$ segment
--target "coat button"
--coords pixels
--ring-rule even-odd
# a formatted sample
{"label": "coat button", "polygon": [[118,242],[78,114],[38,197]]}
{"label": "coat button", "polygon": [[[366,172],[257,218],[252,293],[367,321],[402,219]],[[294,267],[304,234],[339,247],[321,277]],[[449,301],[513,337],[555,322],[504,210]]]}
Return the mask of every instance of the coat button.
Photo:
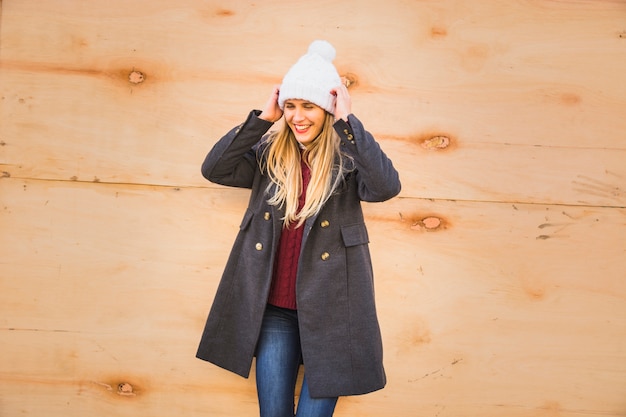
{"label": "coat button", "polygon": [[329,227],[330,223],[328,220],[324,220],[320,222],[320,226],[323,228]]}
{"label": "coat button", "polygon": [[271,219],[271,215],[270,212],[265,212],[264,214],[264,218],[266,221]]}
{"label": "coat button", "polygon": [[323,254],[322,252],[321,259],[324,261],[328,260],[330,256],[331,255],[327,252],[324,252]]}
{"label": "coat button", "polygon": [[349,130],[348,129],[344,129],[343,133],[344,131],[344,134],[348,135],[349,134]]}
{"label": "coat button", "polygon": [[263,245],[260,243],[256,243],[255,247],[257,251],[261,251],[263,249]]}

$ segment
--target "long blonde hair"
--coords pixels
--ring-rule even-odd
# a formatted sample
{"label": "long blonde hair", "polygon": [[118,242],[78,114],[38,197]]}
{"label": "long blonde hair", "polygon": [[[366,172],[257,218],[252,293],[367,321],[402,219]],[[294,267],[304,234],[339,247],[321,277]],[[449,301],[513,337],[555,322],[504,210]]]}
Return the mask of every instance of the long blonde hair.
{"label": "long blonde hair", "polygon": [[[333,127],[335,117],[329,113],[326,114],[323,127],[318,137],[301,152],[300,146],[286,122],[280,130],[271,134],[268,140],[268,144],[264,152],[266,156],[264,166],[271,181],[267,189],[268,193],[275,187],[274,191],[268,199],[268,203],[284,209],[285,215],[282,220],[285,226],[295,222],[297,226],[301,226],[308,217],[316,216],[331,195],[339,186],[343,180],[342,174],[345,167],[345,157],[341,153],[339,147],[340,141]],[[311,178],[306,191],[305,204],[298,213],[298,202],[302,189],[301,157],[307,163],[311,170]]]}

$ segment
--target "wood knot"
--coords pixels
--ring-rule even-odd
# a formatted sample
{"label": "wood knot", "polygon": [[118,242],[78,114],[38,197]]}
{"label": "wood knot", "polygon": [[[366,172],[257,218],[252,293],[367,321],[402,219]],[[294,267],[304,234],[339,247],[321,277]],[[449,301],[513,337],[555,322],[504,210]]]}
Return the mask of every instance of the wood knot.
{"label": "wood knot", "polygon": [[216,12],[216,15],[224,17],[227,17],[235,15],[235,12],[231,10],[227,9],[221,9]]}
{"label": "wood knot", "polygon": [[431,37],[434,38],[442,38],[447,36],[448,34],[447,29],[444,27],[439,26],[435,26],[431,28]]}
{"label": "wood knot", "polygon": [[444,149],[450,145],[451,141],[449,137],[444,135],[436,135],[429,138],[424,139],[421,144],[423,148],[431,150]]}
{"label": "wood knot", "polygon": [[427,217],[423,219],[422,220],[421,222],[426,229],[433,230],[438,228],[441,226],[442,222],[440,218],[430,216],[432,217]]}
{"label": "wood knot", "polygon": [[119,384],[118,385],[117,390],[117,394],[125,396],[133,396],[136,394],[133,392],[133,388],[131,384],[124,382]]}
{"label": "wood knot", "polygon": [[145,76],[142,72],[137,70],[132,70],[129,74],[128,78],[130,83],[135,84],[139,84],[143,82],[145,80]]}
{"label": "wood knot", "polygon": [[[407,219],[410,223],[410,229],[418,231],[426,231],[428,232],[441,230],[446,229],[448,225],[444,218],[434,215],[428,215],[423,217],[421,216],[411,216],[412,218]],[[403,214],[399,212],[401,221],[405,221]]]}
{"label": "wood knot", "polygon": [[341,76],[341,80],[344,85],[348,88],[359,85],[358,84],[358,79],[356,75],[351,73],[346,73],[345,75]]}

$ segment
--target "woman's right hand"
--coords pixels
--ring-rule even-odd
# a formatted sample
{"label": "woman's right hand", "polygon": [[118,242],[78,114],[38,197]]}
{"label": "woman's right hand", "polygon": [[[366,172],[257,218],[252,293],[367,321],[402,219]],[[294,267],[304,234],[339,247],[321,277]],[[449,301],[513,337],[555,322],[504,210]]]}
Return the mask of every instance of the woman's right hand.
{"label": "woman's right hand", "polygon": [[278,104],[279,87],[277,84],[273,89],[271,94],[264,108],[261,113],[258,117],[265,120],[273,123],[277,121],[282,117],[283,113]]}

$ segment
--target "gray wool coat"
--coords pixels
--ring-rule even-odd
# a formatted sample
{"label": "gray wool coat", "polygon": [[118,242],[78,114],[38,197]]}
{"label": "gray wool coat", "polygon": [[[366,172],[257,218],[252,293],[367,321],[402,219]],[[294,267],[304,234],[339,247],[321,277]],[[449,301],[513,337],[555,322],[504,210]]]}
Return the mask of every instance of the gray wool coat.
{"label": "gray wool coat", "polygon": [[[376,312],[372,266],[368,245],[369,241],[360,201],[377,202],[388,200],[401,192],[398,173],[372,136],[355,116],[350,115],[347,122],[340,120],[333,125],[340,138],[342,151],[353,159],[354,166],[351,171],[343,173],[345,180],[342,187],[332,195],[317,216],[306,220],[296,282],[298,314],[304,368],[312,397],[329,397],[363,394],[383,388],[386,382],[384,369],[381,335]],[[282,228],[282,210],[268,204],[266,190],[269,180],[259,167],[258,160],[264,137],[272,124],[257,117],[261,112],[254,110],[243,124],[229,132],[215,144],[202,165],[202,174],[209,180],[219,184],[252,189],[250,199],[216,293],[197,351],[197,357],[247,378],[250,372],[271,283],[275,253]]]}

